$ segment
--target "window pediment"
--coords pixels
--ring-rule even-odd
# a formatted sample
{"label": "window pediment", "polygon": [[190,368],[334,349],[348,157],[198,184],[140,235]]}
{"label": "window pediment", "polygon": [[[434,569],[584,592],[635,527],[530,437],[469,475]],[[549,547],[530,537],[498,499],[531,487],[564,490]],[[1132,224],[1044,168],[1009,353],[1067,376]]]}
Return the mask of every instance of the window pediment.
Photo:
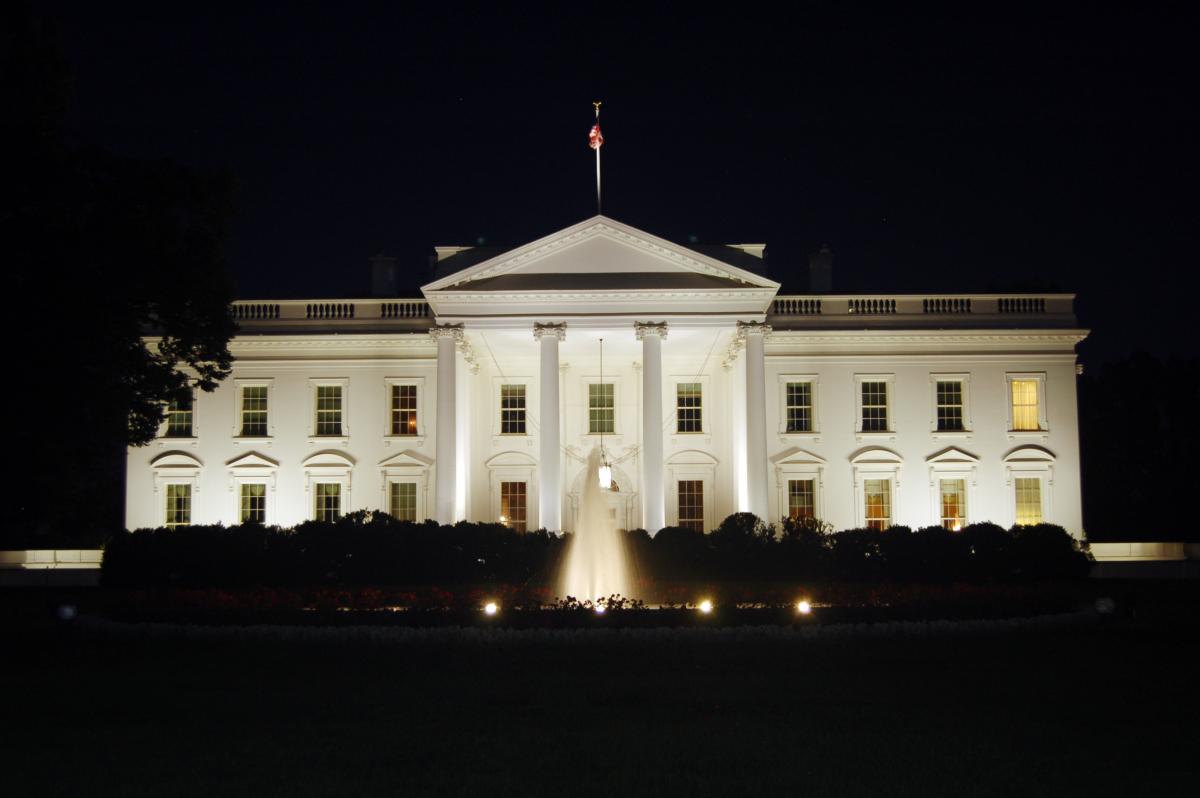
{"label": "window pediment", "polygon": [[777,466],[794,465],[826,465],[826,460],[815,454],[797,447],[793,447],[772,458],[773,463]]}
{"label": "window pediment", "polygon": [[705,452],[698,450],[685,450],[675,454],[666,460],[666,464],[673,466],[690,465],[715,466],[719,463],[713,456]]}
{"label": "window pediment", "polygon": [[170,451],[162,454],[153,459],[150,464],[153,469],[200,469],[204,467],[202,462],[192,455],[181,451]]}
{"label": "window pediment", "polygon": [[395,454],[385,459],[379,463],[379,467],[384,468],[403,468],[408,467],[427,468],[433,465],[433,460],[412,450],[406,450]]}
{"label": "window pediment", "polygon": [[331,450],[326,450],[312,454],[302,462],[302,467],[307,469],[312,468],[336,468],[349,469],[354,467],[355,461],[343,453]]}
{"label": "window pediment", "polygon": [[979,461],[978,457],[956,447],[948,447],[926,458],[926,462],[931,465],[976,465]]}
{"label": "window pediment", "polygon": [[485,466],[492,469],[496,468],[513,467],[527,467],[536,466],[537,462],[532,456],[520,452],[510,451],[498,453],[485,462]]}
{"label": "window pediment", "polygon": [[1003,462],[1007,464],[1034,463],[1038,464],[1053,463],[1056,459],[1055,455],[1047,449],[1039,446],[1023,446],[1014,449],[1003,458]]}
{"label": "window pediment", "polygon": [[897,452],[881,447],[865,447],[850,457],[850,462],[857,466],[876,465],[882,465],[895,466],[903,463],[903,459]]}
{"label": "window pediment", "polygon": [[235,471],[249,469],[278,469],[279,463],[256,452],[249,452],[225,463],[227,468]]}

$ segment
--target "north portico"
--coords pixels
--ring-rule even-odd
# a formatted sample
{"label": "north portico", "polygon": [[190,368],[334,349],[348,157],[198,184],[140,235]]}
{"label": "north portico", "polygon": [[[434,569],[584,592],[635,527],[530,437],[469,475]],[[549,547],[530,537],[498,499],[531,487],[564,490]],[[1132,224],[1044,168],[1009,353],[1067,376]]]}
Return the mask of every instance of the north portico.
{"label": "north portico", "polygon": [[[740,337],[753,342],[745,357],[759,360],[747,373],[763,375],[762,324],[780,285],[760,275],[652,236],[600,215],[559,233],[454,272],[422,288],[439,323],[430,333],[440,341],[457,336],[468,344],[458,348],[439,345],[438,371],[453,372],[455,352],[471,347],[476,369],[505,386],[529,385],[510,379],[537,380],[537,406],[526,392],[529,425],[523,433],[492,436],[490,449],[537,450],[537,516],[527,507],[527,522],[555,530],[572,528],[574,519],[563,517],[568,495],[563,486],[577,478],[588,451],[606,437],[605,448],[623,473],[635,475],[636,482],[616,486],[640,527],[656,530],[667,524],[666,448],[692,447],[718,460],[714,451],[763,437],[757,452],[765,451],[763,390],[747,397],[748,424],[739,436],[731,434],[729,409],[711,392],[714,385],[726,382],[722,360]],[[680,384],[706,386],[692,398],[700,415],[694,431],[667,430],[664,419],[674,420],[664,398],[676,399]],[[438,463],[455,462],[455,441],[450,435],[439,437]],[[456,393],[440,394],[438,415],[453,416],[458,403]],[[757,507],[751,499],[737,503],[766,517],[765,487]],[[438,504],[440,522],[457,520],[448,501]],[[766,484],[766,458],[761,458],[761,484]],[[753,246],[729,251],[745,258]],[[439,476],[439,485],[452,483],[450,476]],[[606,369],[601,375],[601,339]]]}
{"label": "north portico", "polygon": [[615,475],[609,507],[621,527],[712,529],[730,512],[748,511],[775,523],[783,516],[819,517],[838,527],[1051,521],[1081,534],[1074,347],[1087,333],[1077,328],[1069,294],[1017,295],[784,295],[766,274],[762,244],[684,247],[600,215],[512,250],[437,246],[438,261],[420,299],[382,295],[364,300],[286,300],[234,303],[241,330],[231,344],[235,373],[212,394],[198,394],[190,408],[176,408],[155,445],[130,450],[127,515],[131,527],[258,520],[285,525],[370,507],[415,520],[499,520],[521,529],[572,530],[586,455],[602,441]]}

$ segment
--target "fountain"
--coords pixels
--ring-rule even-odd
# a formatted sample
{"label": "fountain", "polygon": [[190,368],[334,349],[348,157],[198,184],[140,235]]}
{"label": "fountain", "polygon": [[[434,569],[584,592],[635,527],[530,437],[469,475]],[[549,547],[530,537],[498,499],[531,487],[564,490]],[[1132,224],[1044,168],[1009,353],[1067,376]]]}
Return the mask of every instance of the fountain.
{"label": "fountain", "polygon": [[616,595],[631,599],[630,568],[622,534],[609,514],[609,509],[600,484],[600,469],[603,461],[601,447],[595,447],[589,455],[582,488],[579,512],[573,537],[568,549],[560,576],[560,589],[563,596],[570,596],[582,601],[594,601]]}

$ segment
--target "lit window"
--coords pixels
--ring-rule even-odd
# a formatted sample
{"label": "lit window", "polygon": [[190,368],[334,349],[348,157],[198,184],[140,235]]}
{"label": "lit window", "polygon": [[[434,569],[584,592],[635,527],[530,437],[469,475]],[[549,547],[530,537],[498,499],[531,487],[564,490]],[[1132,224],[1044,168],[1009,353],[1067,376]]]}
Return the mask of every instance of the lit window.
{"label": "lit window", "polygon": [[526,435],[526,386],[522,384],[506,384],[501,386],[501,434]]}
{"label": "lit window", "polygon": [[862,381],[861,386],[861,392],[862,432],[880,432],[889,430],[888,413],[888,383],[884,381]]}
{"label": "lit window", "polygon": [[167,426],[165,436],[170,437],[193,437],[193,398],[190,390],[184,399],[172,399],[166,410]]}
{"label": "lit window", "polygon": [[240,487],[240,522],[264,523],[266,514],[266,485],[262,483],[243,483]]}
{"label": "lit window", "polygon": [[1037,477],[1014,477],[1016,508],[1016,525],[1031,525],[1043,523],[1041,488],[1041,479]]}
{"label": "lit window", "polygon": [[798,480],[788,480],[787,486],[788,492],[788,517],[794,519],[811,519],[815,516],[814,491],[814,479],[800,479]]}
{"label": "lit window", "polygon": [[813,432],[812,404],[812,382],[788,382],[785,389],[786,411],[786,431],[790,433],[799,432]]}
{"label": "lit window", "polygon": [[391,389],[391,434],[397,436],[416,436],[418,431],[417,418],[418,411],[417,396],[417,386],[413,384],[392,384]]}
{"label": "lit window", "polygon": [[341,516],[341,485],[337,483],[315,483],[315,497],[314,518],[319,521],[333,522]]}
{"label": "lit window", "polygon": [[166,501],[165,524],[166,528],[173,528],[190,525],[191,519],[191,508],[192,486],[188,484],[166,484]]}
{"label": "lit window", "polygon": [[936,380],[937,426],[937,431],[965,431],[964,418],[964,406],[963,383],[958,380]]}
{"label": "lit window", "polygon": [[519,532],[525,532],[527,521],[527,494],[525,482],[501,482],[500,488],[501,512],[507,526]]}
{"label": "lit window", "polygon": [[678,383],[677,388],[676,424],[678,433],[702,433],[702,383]]}
{"label": "lit window", "polygon": [[611,382],[600,384],[589,384],[589,433],[594,434],[602,433],[609,434],[614,432],[614,408],[615,400],[614,386]]}
{"label": "lit window", "polygon": [[957,530],[966,524],[966,491],[964,479],[941,479],[940,486],[941,524],[945,529]]}
{"label": "lit window", "polygon": [[887,479],[864,479],[865,516],[866,528],[884,530],[892,526],[891,505],[891,481]]}
{"label": "lit window", "polygon": [[403,521],[416,521],[416,482],[392,482],[390,485],[389,512],[395,519]]}
{"label": "lit window", "polygon": [[1036,431],[1040,429],[1039,394],[1039,381],[1034,379],[1011,379],[1010,383],[1011,387],[1011,403],[1013,430],[1020,431]]}
{"label": "lit window", "polygon": [[260,386],[242,386],[242,391],[240,411],[241,418],[240,435],[248,437],[263,437],[268,435],[268,389],[266,385]]}
{"label": "lit window", "polygon": [[342,387],[338,385],[319,385],[315,387],[317,392],[316,421],[316,435],[321,436],[338,436],[342,434]]}
{"label": "lit window", "polygon": [[700,532],[705,530],[703,480],[680,480],[678,484],[678,526]]}

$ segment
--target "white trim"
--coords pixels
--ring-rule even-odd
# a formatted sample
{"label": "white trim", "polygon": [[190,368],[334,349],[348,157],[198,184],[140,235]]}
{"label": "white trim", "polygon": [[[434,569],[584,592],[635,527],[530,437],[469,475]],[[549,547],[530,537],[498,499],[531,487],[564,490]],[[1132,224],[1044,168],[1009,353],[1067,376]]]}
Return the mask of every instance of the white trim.
{"label": "white trim", "polygon": [[[711,426],[709,408],[711,395],[709,374],[697,375],[673,375],[667,378],[670,389],[670,401],[668,417],[671,421],[669,426],[672,445],[707,446],[711,443],[713,430]],[[690,384],[699,383],[701,387],[701,432],[678,432],[678,386],[685,383]]]}
{"label": "white trim", "polygon": [[160,447],[164,448],[173,445],[180,445],[197,446],[199,435],[199,415],[198,411],[199,399],[198,391],[193,387],[188,387],[192,399],[191,412],[192,416],[191,427],[191,434],[187,436],[171,436],[167,435],[170,419],[169,402],[164,404],[164,417],[157,434],[157,441]]}
{"label": "white trim", "polygon": [[277,522],[276,507],[278,462],[255,452],[249,452],[227,462],[225,466],[228,474],[228,490],[232,496],[232,507],[228,514],[228,523],[235,525],[241,523],[240,485],[253,483],[266,485],[264,526]]}
{"label": "white trim", "polygon": [[[970,389],[971,374],[967,372],[955,373],[941,373],[933,372],[929,374],[930,388],[930,427],[931,437],[935,439],[950,439],[957,438],[970,439],[974,433],[974,426],[971,412]],[[938,381],[947,382],[959,382],[961,386],[962,404],[961,408],[963,429],[959,430],[939,430],[937,412],[938,407],[937,394],[937,385]]]}
{"label": "white trim", "polygon": [[[425,395],[425,378],[421,376],[414,377],[384,377],[384,420],[383,437],[385,446],[410,444],[420,448],[426,443],[425,421],[427,410]],[[391,395],[393,386],[416,386],[416,397],[417,429],[415,435],[398,435],[392,433],[392,418]],[[344,396],[343,401],[343,409],[345,414],[346,404]]]}
{"label": "white trim", "polygon": [[204,468],[202,461],[186,452],[170,451],[155,457],[150,464],[153,476],[153,500],[156,504],[155,515],[156,527],[164,527],[166,523],[166,486],[173,484],[187,484],[190,488],[189,526],[196,524],[196,502],[200,487],[201,476]]}
{"label": "white trim", "polygon": [[[785,442],[796,441],[808,441],[819,442],[821,434],[819,389],[820,375],[815,373],[800,374],[788,373],[778,375],[778,404],[777,408],[778,422],[777,427],[780,440]],[[792,383],[805,383],[810,383],[811,409],[810,413],[811,427],[810,431],[788,431],[787,426],[787,384]],[[861,412],[859,424],[861,425]]]}
{"label": "white trim", "polygon": [[415,520],[418,524],[431,516],[428,499],[429,474],[433,461],[420,453],[410,450],[406,450],[393,455],[379,463],[381,491],[380,509],[384,512],[390,514],[392,509],[390,502],[391,484],[395,482],[416,483],[416,495]]}
{"label": "white trim", "polygon": [[707,532],[716,525],[715,510],[715,500],[716,470],[719,463],[713,456],[706,452],[692,449],[680,452],[667,459],[666,464],[668,492],[667,493],[666,522],[668,526],[679,526],[678,485],[679,481],[691,481],[700,480],[703,484],[703,531]]}
{"label": "white trim", "polygon": [[[493,376],[491,382],[491,401],[490,405],[491,433],[494,445],[498,446],[503,444],[514,445],[514,441],[526,441],[531,448],[537,436],[533,430],[534,408],[533,403],[537,392],[532,389],[537,383],[533,376]],[[523,385],[525,389],[525,433],[502,433],[501,416],[502,412],[501,391],[504,385]]]}
{"label": "white trim", "polygon": [[500,487],[502,482],[524,482],[526,486],[526,531],[540,529],[539,501],[537,471],[537,464],[533,457],[523,452],[506,451],[494,455],[485,462],[489,475],[489,516],[486,522],[499,522],[501,503]]}
{"label": "white trim", "polygon": [[889,525],[897,525],[901,523],[897,517],[901,467],[904,459],[896,452],[880,447],[867,447],[854,455],[850,460],[852,466],[856,527],[863,528],[866,524],[865,491],[864,481],[868,479],[883,479],[890,481],[890,514]]}
{"label": "white trim", "polygon": [[930,499],[930,525],[940,525],[942,520],[940,481],[944,479],[964,479],[965,518],[964,526],[980,520],[973,514],[976,503],[978,477],[977,476],[979,458],[956,447],[949,447],[925,459],[928,467]]}
{"label": "white trim", "polygon": [[[580,376],[582,416],[581,437],[587,442],[599,439],[600,433],[590,432],[590,401],[589,386],[593,384],[602,384],[599,373],[591,374],[585,374]],[[622,380],[620,375],[616,373],[610,374],[604,373],[603,384],[613,384],[613,410],[614,418],[613,431],[604,433],[605,438],[614,437],[614,444],[619,443],[616,439],[624,434],[624,416],[621,412],[622,402]]]}
{"label": "white trim", "polygon": [[1007,519],[1010,526],[1016,523],[1016,478],[1035,478],[1041,481],[1040,489],[1043,523],[1054,523],[1052,496],[1054,481],[1054,466],[1056,458],[1052,452],[1039,446],[1026,445],[1015,448],[1003,458],[1007,500]]}
{"label": "white trim", "polygon": [[814,493],[813,506],[814,518],[820,520],[824,519],[824,481],[826,461],[817,455],[799,448],[793,448],[774,457],[776,488],[776,516],[782,519],[788,517],[790,511],[788,489],[788,481],[810,479],[814,480]]}
{"label": "white trim", "polygon": [[306,513],[306,518],[315,520],[315,493],[313,486],[319,483],[334,483],[342,485],[339,500],[339,513],[344,516],[351,506],[352,472],[355,464],[354,460],[344,453],[331,450],[324,450],[311,455],[302,463],[308,507]]}

